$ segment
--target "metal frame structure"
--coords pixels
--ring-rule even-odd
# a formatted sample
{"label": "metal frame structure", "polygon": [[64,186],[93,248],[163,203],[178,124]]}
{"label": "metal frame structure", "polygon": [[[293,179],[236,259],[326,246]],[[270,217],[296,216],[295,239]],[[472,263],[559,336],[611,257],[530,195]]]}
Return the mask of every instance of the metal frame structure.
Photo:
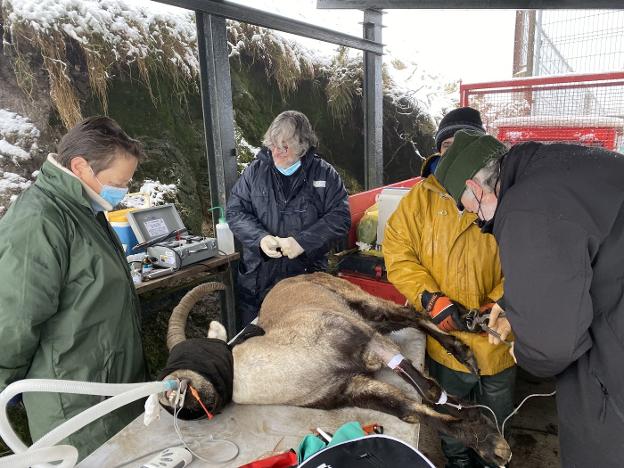
{"label": "metal frame structure", "polygon": [[317,9],[513,9],[605,9],[621,7],[621,0],[493,0],[317,0]]}

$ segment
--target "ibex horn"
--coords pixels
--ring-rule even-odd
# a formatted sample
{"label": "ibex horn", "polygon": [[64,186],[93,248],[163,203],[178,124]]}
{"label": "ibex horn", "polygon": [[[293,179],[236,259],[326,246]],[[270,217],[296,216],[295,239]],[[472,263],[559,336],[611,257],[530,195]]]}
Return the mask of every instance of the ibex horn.
{"label": "ibex horn", "polygon": [[169,319],[167,337],[167,346],[170,351],[176,345],[186,339],[185,330],[188,316],[193,306],[201,299],[208,294],[217,290],[226,290],[225,284],[218,282],[209,282],[197,286],[185,294],[173,311]]}

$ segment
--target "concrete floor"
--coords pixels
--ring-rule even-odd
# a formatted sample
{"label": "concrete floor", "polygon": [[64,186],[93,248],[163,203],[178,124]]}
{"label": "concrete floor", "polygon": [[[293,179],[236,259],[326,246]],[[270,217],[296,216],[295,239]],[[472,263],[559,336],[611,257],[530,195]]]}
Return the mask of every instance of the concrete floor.
{"label": "concrete floor", "polygon": [[[554,397],[536,397],[528,400],[511,420],[507,422],[505,429],[513,454],[509,468],[555,468],[560,466],[558,439],[556,406]],[[547,380],[536,378],[519,368],[516,387],[516,404],[520,403],[527,395],[535,393],[551,393],[555,388],[554,380]],[[445,458],[440,448],[439,438],[437,432],[426,426],[421,426],[419,448],[432,462],[437,467],[444,467]]]}

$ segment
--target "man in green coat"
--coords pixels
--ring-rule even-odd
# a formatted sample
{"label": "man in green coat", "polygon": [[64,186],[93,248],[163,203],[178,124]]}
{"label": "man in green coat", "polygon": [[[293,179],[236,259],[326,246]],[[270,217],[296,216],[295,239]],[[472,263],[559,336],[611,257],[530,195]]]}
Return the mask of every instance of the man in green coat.
{"label": "man in green coat", "polygon": [[[104,210],[110,210],[121,201],[143,152],[139,142],[130,138],[112,119],[92,116],[70,130],[60,142],[57,155],[50,155],[43,165],[34,185],[21,194],[0,221],[0,391],[15,380],[38,378],[113,383],[142,382],[146,376],[140,332],[140,306],[119,240],[104,216]],[[103,399],[95,396],[51,393],[25,393],[23,397],[32,437],[36,440],[63,422]],[[125,407],[92,423],[69,438],[68,443],[77,447],[82,459],[120,430],[141,412],[139,405]]]}

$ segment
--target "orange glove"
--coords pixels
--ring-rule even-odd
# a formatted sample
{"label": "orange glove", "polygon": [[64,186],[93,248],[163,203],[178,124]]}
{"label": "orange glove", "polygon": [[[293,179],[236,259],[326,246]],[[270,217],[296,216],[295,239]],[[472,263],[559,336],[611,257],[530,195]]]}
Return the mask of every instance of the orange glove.
{"label": "orange glove", "polygon": [[467,331],[467,327],[465,322],[462,317],[466,315],[467,311],[462,305],[451,300],[446,296],[439,292],[435,293],[429,293],[425,292],[423,295],[423,302],[427,300],[425,308],[434,323],[442,330],[448,332],[455,330]]}

